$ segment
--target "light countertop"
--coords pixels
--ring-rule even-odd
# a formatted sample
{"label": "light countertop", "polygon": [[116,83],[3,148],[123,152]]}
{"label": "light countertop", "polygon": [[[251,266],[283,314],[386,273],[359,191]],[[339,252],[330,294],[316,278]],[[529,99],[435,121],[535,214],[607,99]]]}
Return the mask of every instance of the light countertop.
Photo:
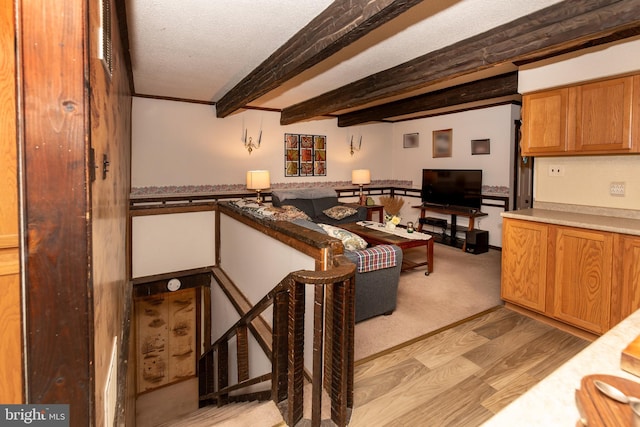
{"label": "light countertop", "polygon": [[569,426],[574,427],[579,417],[574,398],[575,389],[579,388],[582,377],[593,374],[603,374],[614,375],[635,381],[640,382],[639,378],[620,369],[620,359],[622,351],[640,334],[640,310],[638,310],[595,341],[559,368],[482,425],[488,427],[521,426]]}
{"label": "light countertop", "polygon": [[503,212],[501,215],[506,218],[518,219],[538,222],[557,225],[574,227],[632,235],[640,235],[640,219],[617,216],[599,214],[585,209],[584,211],[590,213],[583,213],[575,211],[550,209],[533,208],[514,211]]}

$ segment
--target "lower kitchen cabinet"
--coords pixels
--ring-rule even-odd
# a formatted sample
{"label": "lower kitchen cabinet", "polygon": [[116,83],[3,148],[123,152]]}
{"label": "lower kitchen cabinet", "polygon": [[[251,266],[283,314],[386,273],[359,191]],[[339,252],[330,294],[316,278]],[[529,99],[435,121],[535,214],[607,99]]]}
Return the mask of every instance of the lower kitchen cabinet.
{"label": "lower kitchen cabinet", "polygon": [[553,278],[553,304],[550,308],[550,312],[554,318],[596,333],[601,334],[609,329],[612,285],[613,233],[563,227],[552,227],[553,251],[548,264],[552,264]]}
{"label": "lower kitchen cabinet", "polygon": [[502,299],[513,302],[535,311],[545,312],[545,305],[547,281],[547,255],[548,225],[534,222],[513,220],[505,220],[503,232],[501,294]]}
{"label": "lower kitchen cabinet", "polygon": [[506,301],[551,318],[596,334],[602,334],[632,312],[640,307],[640,237],[587,229],[568,227],[523,220],[504,218],[501,297]]}

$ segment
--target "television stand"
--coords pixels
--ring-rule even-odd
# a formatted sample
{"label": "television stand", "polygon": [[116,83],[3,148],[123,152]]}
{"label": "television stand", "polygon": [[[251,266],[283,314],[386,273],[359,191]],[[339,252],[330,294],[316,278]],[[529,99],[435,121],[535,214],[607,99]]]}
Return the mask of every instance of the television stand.
{"label": "television stand", "polygon": [[[429,205],[422,204],[424,205],[412,206],[414,208],[420,209],[420,218],[417,230],[422,232],[423,224],[427,223],[426,218],[426,212],[428,211],[451,216],[450,227],[450,233],[449,244],[452,246],[456,246],[456,235],[458,231],[472,231],[474,228],[475,218],[478,218],[488,216],[488,214],[475,209],[465,209],[452,207]],[[457,226],[457,216],[461,216],[469,218],[469,227]],[[462,250],[466,252],[466,240],[462,246]],[[442,236],[444,241],[446,236]],[[445,230],[443,234],[447,234]]]}

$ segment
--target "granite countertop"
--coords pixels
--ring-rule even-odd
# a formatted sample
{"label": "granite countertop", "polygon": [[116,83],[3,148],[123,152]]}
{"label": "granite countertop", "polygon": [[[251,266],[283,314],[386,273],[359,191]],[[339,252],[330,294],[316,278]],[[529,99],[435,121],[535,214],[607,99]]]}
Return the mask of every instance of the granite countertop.
{"label": "granite countertop", "polygon": [[482,425],[487,427],[520,426],[569,426],[574,427],[579,417],[574,398],[575,389],[579,388],[582,377],[593,374],[602,374],[613,375],[629,379],[636,382],[640,382],[639,378],[620,369],[620,359],[622,351],[640,334],[640,310],[638,310],[595,341],[559,368]]}
{"label": "granite countertop", "polygon": [[640,235],[640,211],[599,208],[581,206],[549,204],[536,204],[536,208],[511,211],[500,213],[503,217],[557,225],[574,227],[632,235]]}

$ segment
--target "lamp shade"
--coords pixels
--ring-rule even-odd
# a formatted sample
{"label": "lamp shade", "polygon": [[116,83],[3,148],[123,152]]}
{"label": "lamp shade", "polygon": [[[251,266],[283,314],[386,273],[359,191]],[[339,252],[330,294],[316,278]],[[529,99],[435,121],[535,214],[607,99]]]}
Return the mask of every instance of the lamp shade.
{"label": "lamp shade", "polygon": [[253,171],[248,171],[246,177],[246,181],[247,189],[254,190],[262,190],[270,188],[270,175],[269,171],[265,170],[255,170]]}
{"label": "lamp shade", "polygon": [[370,170],[366,169],[359,169],[357,170],[353,170],[352,173],[352,183],[356,185],[359,185],[370,184],[371,180],[370,174]]}

